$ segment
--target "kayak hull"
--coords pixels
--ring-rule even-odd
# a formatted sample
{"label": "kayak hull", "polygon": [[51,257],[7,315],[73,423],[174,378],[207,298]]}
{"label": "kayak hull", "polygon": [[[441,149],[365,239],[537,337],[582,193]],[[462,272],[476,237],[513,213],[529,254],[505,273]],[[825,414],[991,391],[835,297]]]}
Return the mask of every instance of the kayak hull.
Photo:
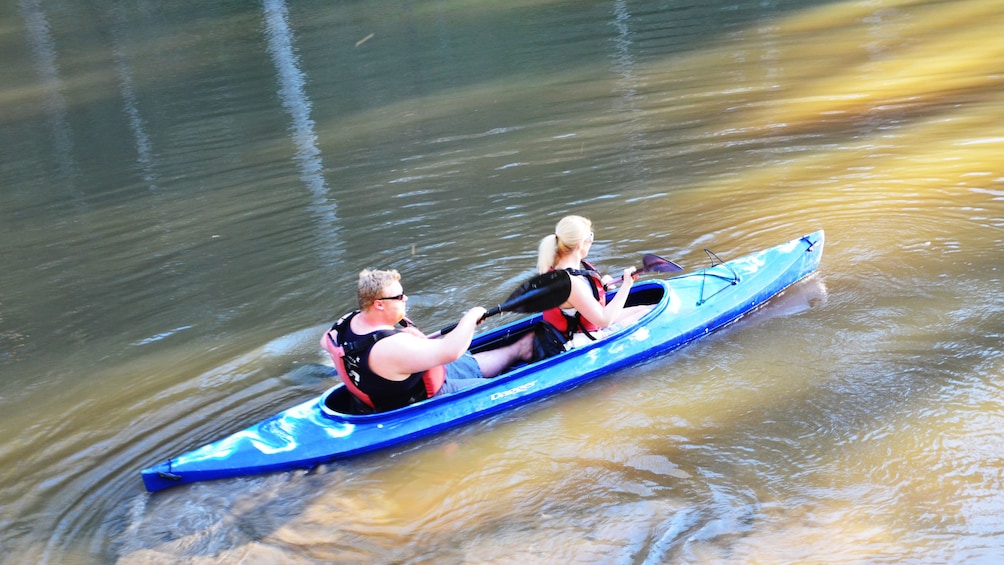
{"label": "kayak hull", "polygon": [[[677,348],[732,323],[816,270],[823,250],[824,234],[819,231],[742,258],[667,279],[635,283],[628,305],[652,305],[652,309],[631,327],[618,330],[598,341],[532,364],[520,366],[482,385],[384,413],[361,415],[348,414],[348,393],[340,383],[322,394],[222,439],[141,471],[145,487],[150,492],[194,482],[296,469],[302,469],[411,441],[562,391]],[[472,343],[472,350],[517,337],[532,328],[541,316],[535,314],[477,336]]]}

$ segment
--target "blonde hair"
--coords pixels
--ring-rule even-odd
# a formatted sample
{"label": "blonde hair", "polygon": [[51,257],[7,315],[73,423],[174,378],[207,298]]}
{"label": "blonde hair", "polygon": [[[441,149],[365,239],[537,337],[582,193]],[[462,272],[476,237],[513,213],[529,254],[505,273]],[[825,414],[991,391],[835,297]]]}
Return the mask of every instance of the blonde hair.
{"label": "blonde hair", "polygon": [[361,310],[367,310],[377,299],[381,298],[386,286],[401,279],[400,274],[395,270],[378,270],[365,269],[359,273],[357,291],[358,305]]}
{"label": "blonde hair", "polygon": [[538,248],[538,255],[537,268],[539,273],[544,273],[554,268],[561,258],[570,253],[589,237],[592,232],[592,224],[590,220],[584,217],[576,215],[564,216],[557,224],[554,233],[545,236],[541,241]]}

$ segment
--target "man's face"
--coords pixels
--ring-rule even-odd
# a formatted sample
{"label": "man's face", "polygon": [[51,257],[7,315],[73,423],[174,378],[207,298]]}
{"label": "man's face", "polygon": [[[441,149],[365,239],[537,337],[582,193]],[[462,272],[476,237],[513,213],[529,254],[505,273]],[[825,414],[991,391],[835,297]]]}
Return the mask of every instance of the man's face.
{"label": "man's face", "polygon": [[385,286],[381,297],[377,300],[382,303],[384,309],[390,313],[394,313],[398,320],[405,316],[406,304],[408,297],[404,294],[403,287],[398,280]]}

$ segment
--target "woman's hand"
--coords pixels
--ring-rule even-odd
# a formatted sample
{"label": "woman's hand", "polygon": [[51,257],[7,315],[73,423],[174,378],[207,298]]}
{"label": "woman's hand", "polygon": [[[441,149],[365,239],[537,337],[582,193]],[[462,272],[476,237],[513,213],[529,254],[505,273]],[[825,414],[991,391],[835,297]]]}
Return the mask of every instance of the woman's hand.
{"label": "woman's hand", "polygon": [[638,280],[640,274],[638,273],[636,268],[632,266],[624,269],[623,274],[623,280],[626,281],[631,280],[632,282]]}

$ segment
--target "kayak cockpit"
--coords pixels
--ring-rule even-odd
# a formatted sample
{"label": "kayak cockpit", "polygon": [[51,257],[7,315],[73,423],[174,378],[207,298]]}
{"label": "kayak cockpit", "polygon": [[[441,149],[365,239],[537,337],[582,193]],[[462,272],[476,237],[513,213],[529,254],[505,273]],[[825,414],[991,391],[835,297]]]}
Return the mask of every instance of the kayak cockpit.
{"label": "kayak cockpit", "polygon": [[[663,301],[667,291],[667,286],[661,281],[645,281],[647,282],[635,283],[626,302],[625,307],[643,306],[653,306],[658,304]],[[607,300],[613,299],[613,293],[608,293]]]}
{"label": "kayak cockpit", "polygon": [[354,395],[344,386],[338,386],[330,391],[323,399],[322,409],[325,413],[335,415],[359,415],[374,414],[373,410]]}
{"label": "kayak cockpit", "polygon": [[[321,411],[329,417],[351,419],[362,417],[367,420],[374,417],[386,417],[404,411],[409,411],[430,401],[427,400],[390,411],[377,413],[357,398],[345,386],[337,386],[324,395],[321,401]],[[535,326],[542,318],[539,313],[511,323],[497,329],[475,336],[469,351],[476,352],[504,346],[519,339],[528,332],[532,332]],[[667,286],[658,280],[635,284],[626,303],[626,307],[659,305],[667,295]],[[644,324],[647,318],[658,315],[659,308],[653,308],[636,323]],[[508,368],[507,373],[527,367],[526,363]],[[560,357],[570,352],[564,352],[554,357]]]}

